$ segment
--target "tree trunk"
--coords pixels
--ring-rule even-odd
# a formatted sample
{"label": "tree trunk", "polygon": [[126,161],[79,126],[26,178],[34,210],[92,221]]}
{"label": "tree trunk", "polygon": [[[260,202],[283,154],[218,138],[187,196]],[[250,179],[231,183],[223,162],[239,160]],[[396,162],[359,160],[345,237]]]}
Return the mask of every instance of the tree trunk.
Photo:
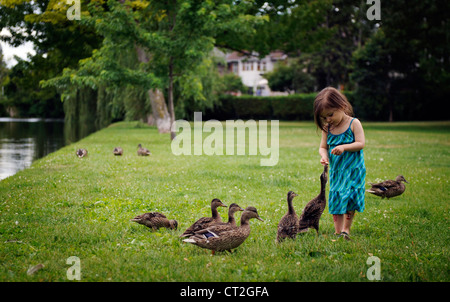
{"label": "tree trunk", "polygon": [[[172,125],[175,121],[174,105],[173,98],[173,67],[172,58],[170,58],[169,71],[169,80],[168,99],[169,107],[170,121]],[[175,132],[171,130],[171,140],[175,139],[176,135],[176,133]]]}
{"label": "tree trunk", "polygon": [[[152,109],[152,115],[148,119],[148,124],[152,125],[156,125],[159,133],[166,133],[170,132],[171,127],[172,123],[171,118],[168,111],[163,92],[158,89],[149,89],[148,94]],[[139,62],[147,63],[149,62],[149,58],[145,51],[142,47],[136,46],[136,51]]]}

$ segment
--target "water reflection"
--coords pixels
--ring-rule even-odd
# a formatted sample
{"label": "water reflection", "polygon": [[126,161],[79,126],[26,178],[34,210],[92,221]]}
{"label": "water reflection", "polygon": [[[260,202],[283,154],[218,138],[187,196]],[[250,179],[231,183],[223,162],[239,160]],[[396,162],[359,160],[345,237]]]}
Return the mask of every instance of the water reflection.
{"label": "water reflection", "polygon": [[0,180],[12,175],[23,169],[29,167],[33,161],[59,149],[65,145],[64,128],[64,122],[59,120],[23,119],[0,118]]}

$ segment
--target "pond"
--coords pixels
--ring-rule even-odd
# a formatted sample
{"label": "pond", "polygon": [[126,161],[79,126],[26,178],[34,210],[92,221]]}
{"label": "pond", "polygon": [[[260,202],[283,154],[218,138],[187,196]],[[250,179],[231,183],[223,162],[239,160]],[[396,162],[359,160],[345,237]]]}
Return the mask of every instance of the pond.
{"label": "pond", "polygon": [[30,166],[33,161],[59,149],[65,145],[64,120],[58,120],[40,119],[32,118],[28,119],[0,118],[0,181]]}

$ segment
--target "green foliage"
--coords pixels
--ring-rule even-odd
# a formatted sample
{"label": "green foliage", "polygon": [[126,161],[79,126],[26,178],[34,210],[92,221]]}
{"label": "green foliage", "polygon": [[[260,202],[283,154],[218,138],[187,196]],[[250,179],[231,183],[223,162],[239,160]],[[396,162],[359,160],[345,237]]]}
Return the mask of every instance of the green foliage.
{"label": "green foliage", "polygon": [[[313,114],[312,109],[316,93],[294,94],[286,96],[269,96],[265,97],[253,96],[242,96],[238,97],[230,95],[222,95],[220,99],[220,103],[210,110],[206,111],[205,115],[207,119],[216,119],[220,120],[233,119],[267,119],[290,120],[313,120]],[[350,102],[354,100],[351,92],[344,92]]]}
{"label": "green foliage", "polygon": [[450,63],[449,59],[450,45],[443,41],[448,41],[450,33],[450,18],[444,13],[450,9],[449,3],[445,1],[417,1],[409,5],[391,1],[383,4],[383,15],[380,29],[371,37],[363,47],[354,54],[354,69],[352,73],[352,79],[359,85],[356,92],[362,105],[369,107],[367,111],[367,118],[386,120],[412,120],[447,119],[447,115],[437,109],[445,106],[446,97],[450,92]]}
{"label": "green foliage", "polygon": [[297,61],[299,60],[294,60],[293,62],[286,64],[282,63],[277,65],[273,71],[264,74],[264,76],[268,81],[270,89],[274,91],[283,91],[301,93],[311,92],[315,90],[315,79],[309,74],[303,71],[304,66]]}
{"label": "green foliage", "polygon": [[[319,176],[322,170],[317,151],[320,139],[312,122],[280,122],[280,160],[275,167],[260,167],[261,156],[175,156],[170,151],[170,142],[154,128],[132,122],[121,122],[104,129],[33,163],[31,167],[0,182],[1,217],[0,282],[67,281],[67,257],[76,256],[81,259],[81,282],[165,281],[170,282],[288,282],[300,281],[319,282],[367,282],[368,256],[380,257],[381,282],[448,282],[449,249],[448,206],[447,201],[450,157],[447,143],[450,127],[449,122],[419,123],[364,123],[367,142],[364,151],[367,170],[366,183],[390,179],[401,173],[409,182],[403,195],[388,200],[367,194],[365,212],[356,214],[351,232],[352,242],[334,238],[333,216],[326,209],[320,221],[319,238],[313,229],[293,241],[275,244],[277,224],[287,210],[286,194],[290,189],[300,194],[292,203],[299,214],[308,201],[318,195],[320,187]],[[197,219],[210,214],[210,201],[218,197],[227,204],[234,202],[243,207],[254,205],[265,222],[252,220],[250,237],[232,253],[218,252],[212,257],[210,252],[182,242],[178,236]],[[150,211],[158,211],[179,221],[178,231],[163,229],[156,232],[130,221],[134,216]],[[136,155],[138,142],[151,149],[152,156],[143,158]],[[89,156],[80,160],[74,152],[81,147],[88,148]],[[30,276],[26,270],[40,263],[45,267]],[[120,144],[125,154],[116,158],[111,151]],[[221,208],[218,213],[227,220],[226,208]]]}

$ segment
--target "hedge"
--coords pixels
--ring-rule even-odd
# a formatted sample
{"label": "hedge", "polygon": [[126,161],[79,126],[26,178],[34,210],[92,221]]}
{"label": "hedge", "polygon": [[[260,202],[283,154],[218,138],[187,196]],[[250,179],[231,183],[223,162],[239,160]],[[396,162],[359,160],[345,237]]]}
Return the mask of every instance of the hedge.
{"label": "hedge", "polygon": [[[211,119],[224,120],[237,119],[241,119],[245,120],[249,119],[270,120],[268,119],[281,120],[313,120],[313,103],[317,93],[309,93],[307,94],[296,94],[285,96],[269,96],[265,97],[257,96],[241,96],[239,97],[228,95],[220,97],[219,104],[210,109],[206,110],[203,117],[204,120]],[[351,103],[352,92],[345,92]]]}

